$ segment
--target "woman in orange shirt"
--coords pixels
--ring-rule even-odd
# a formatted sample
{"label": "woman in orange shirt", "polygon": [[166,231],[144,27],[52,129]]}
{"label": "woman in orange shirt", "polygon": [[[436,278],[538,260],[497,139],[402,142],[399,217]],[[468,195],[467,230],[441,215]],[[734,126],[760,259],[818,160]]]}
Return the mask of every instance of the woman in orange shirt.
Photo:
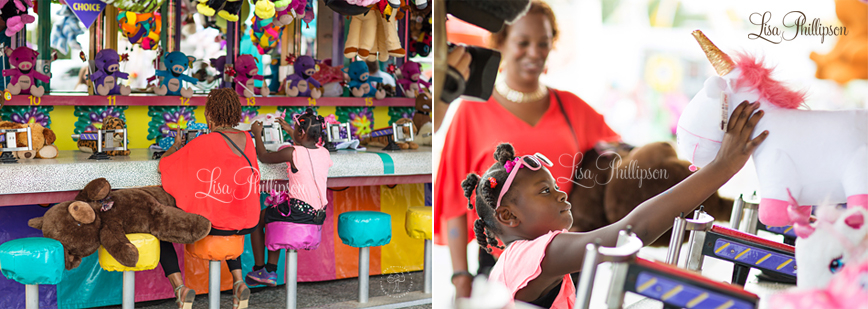
{"label": "woman in orange shirt", "polygon": [[[211,133],[200,136],[184,145],[184,136],[179,132],[173,146],[162,156],[159,166],[163,188],[176,199],[177,206],[187,212],[201,215],[210,220],[212,224],[210,235],[224,236],[250,234],[258,224],[260,209],[260,176],[254,143],[247,132],[234,129],[241,117],[241,105],[236,92],[229,88],[214,89],[209,93],[205,108],[205,116]],[[179,308],[190,308],[196,293],[183,285],[176,253],[171,243],[161,242],[161,264],[174,289]],[[245,309],[250,292],[243,280],[240,259],[226,260],[233,278],[233,308]]]}
{"label": "woman in orange shirt", "polygon": [[[452,278],[457,297],[469,297],[472,275],[467,270],[467,242],[483,236],[473,233],[474,222],[479,218],[474,211],[468,211],[460,184],[469,173],[481,173],[495,163],[490,151],[503,142],[510,142],[518,153],[539,152],[550,158],[554,164],[550,171],[565,192],[571,193],[573,168],[580,155],[601,141],[612,142],[620,140],[619,136],[607,126],[602,116],[581,99],[571,93],[546,87],[538,79],[544,71],[546,59],[559,33],[552,8],[539,0],[534,0],[526,15],[492,36],[492,45],[502,53],[502,66],[504,70],[495,85],[496,91],[486,103],[462,102],[449,127],[443,148],[435,185],[435,241],[439,244],[448,243],[454,272]],[[481,250],[480,255],[480,272],[483,273],[495,263],[493,257]]]}

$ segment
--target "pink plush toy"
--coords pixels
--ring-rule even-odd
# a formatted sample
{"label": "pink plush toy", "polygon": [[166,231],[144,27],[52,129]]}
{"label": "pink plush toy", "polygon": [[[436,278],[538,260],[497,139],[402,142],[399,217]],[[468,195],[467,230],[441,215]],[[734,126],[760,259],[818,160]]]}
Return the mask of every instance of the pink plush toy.
{"label": "pink plush toy", "polygon": [[35,22],[36,18],[26,13],[29,7],[33,7],[33,2],[30,0],[0,0],[0,8],[2,8],[2,16],[4,19],[6,26],[5,35],[10,37],[24,28],[26,24]]}
{"label": "pink plush toy", "polygon": [[421,74],[421,67],[419,63],[408,61],[401,67],[402,78],[396,82],[403,88],[406,97],[411,98],[415,98],[419,94],[423,87],[428,88],[430,87],[430,83],[425,81],[420,78]]}
{"label": "pink plush toy", "polygon": [[826,288],[822,289],[818,289],[804,290],[800,289],[789,292],[773,295],[770,302],[770,308],[787,309],[806,309],[810,308],[839,309],[864,309],[868,308],[868,276],[868,260],[863,260],[861,263],[847,267],[833,277]]}
{"label": "pink plush toy", "polygon": [[[235,88],[238,94],[244,97],[252,97],[256,95],[269,96],[269,90],[266,84],[263,80],[263,76],[258,75],[257,59],[251,55],[241,55],[236,58],[235,68],[236,72],[235,81]],[[255,88],[255,81],[257,80],[262,81],[262,88]]]}
{"label": "pink plush toy", "polygon": [[5,53],[9,58],[9,63],[14,68],[3,70],[3,77],[11,76],[11,82],[5,87],[12,95],[25,94],[29,94],[40,98],[45,92],[44,86],[36,86],[36,79],[48,83],[50,77],[37,71],[34,66],[39,53],[32,49],[23,46],[15,49],[6,48]]}

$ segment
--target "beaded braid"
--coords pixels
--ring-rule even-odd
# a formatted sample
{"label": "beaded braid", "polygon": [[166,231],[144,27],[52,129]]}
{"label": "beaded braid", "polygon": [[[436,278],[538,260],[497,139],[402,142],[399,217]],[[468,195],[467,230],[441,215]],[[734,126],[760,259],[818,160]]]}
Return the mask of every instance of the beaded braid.
{"label": "beaded braid", "polygon": [[[500,245],[495,235],[500,233],[495,216],[494,208],[496,204],[496,197],[498,197],[508,176],[504,166],[505,163],[514,159],[514,149],[509,143],[504,143],[497,146],[494,156],[497,162],[491,166],[487,172],[481,177],[473,173],[469,174],[462,184],[465,196],[468,200],[468,208],[473,210],[473,205],[470,198],[475,191],[477,193],[476,202],[476,211],[479,217],[474,223],[474,230],[477,241],[482,248],[488,252],[492,252],[489,246],[501,249],[505,248]],[[479,182],[484,179],[481,184]]]}
{"label": "beaded braid", "polygon": [[299,122],[302,127],[301,131],[306,133],[312,139],[317,142],[319,142],[323,135],[323,125],[325,121],[324,117],[314,114],[313,109],[307,108],[303,114],[299,118]]}

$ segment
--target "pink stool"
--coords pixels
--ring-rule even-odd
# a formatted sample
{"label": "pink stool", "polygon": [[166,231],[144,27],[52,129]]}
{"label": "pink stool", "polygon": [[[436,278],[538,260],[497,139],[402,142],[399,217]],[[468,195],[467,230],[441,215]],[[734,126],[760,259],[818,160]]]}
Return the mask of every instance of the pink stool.
{"label": "pink stool", "polygon": [[286,309],[295,309],[297,305],[297,292],[298,256],[297,250],[313,250],[317,248],[321,241],[322,229],[322,225],[290,223],[291,222],[273,222],[267,224],[265,234],[266,236],[265,243],[268,250],[286,250],[285,266],[286,290]]}

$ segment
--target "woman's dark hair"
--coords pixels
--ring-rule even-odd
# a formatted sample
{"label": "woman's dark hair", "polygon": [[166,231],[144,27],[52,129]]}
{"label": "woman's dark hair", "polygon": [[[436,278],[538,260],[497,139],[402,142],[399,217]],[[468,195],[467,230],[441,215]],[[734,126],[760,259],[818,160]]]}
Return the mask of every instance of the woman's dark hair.
{"label": "woman's dark hair", "polygon": [[501,233],[495,218],[495,209],[497,200],[509,174],[504,167],[505,162],[514,160],[515,156],[515,152],[513,146],[507,143],[503,143],[498,145],[493,156],[497,162],[490,167],[482,177],[472,173],[461,183],[465,196],[468,200],[468,208],[473,210],[473,205],[471,202],[471,197],[474,192],[476,193],[476,211],[479,217],[474,224],[474,230],[478,244],[489,253],[491,250],[490,246],[502,249],[505,247],[499,245],[495,235]]}
{"label": "woman's dark hair", "polygon": [[234,127],[241,121],[242,107],[236,91],[230,88],[220,88],[209,91],[205,107],[205,111],[208,113],[214,127],[227,126]]}
{"label": "woman's dark hair", "polygon": [[[543,14],[550,21],[552,29],[552,43],[557,41],[559,32],[554,12],[549,5],[541,0],[531,0],[531,6],[525,16],[532,14]],[[490,34],[490,47],[497,49],[501,47],[504,42],[505,42],[512,25],[504,25],[504,27],[498,32]]]}
{"label": "woman's dark hair", "polygon": [[311,108],[307,108],[303,114],[298,118],[300,127],[296,129],[303,133],[305,133],[316,142],[319,142],[322,137],[323,133],[323,126],[326,120],[321,116],[315,114]]}

